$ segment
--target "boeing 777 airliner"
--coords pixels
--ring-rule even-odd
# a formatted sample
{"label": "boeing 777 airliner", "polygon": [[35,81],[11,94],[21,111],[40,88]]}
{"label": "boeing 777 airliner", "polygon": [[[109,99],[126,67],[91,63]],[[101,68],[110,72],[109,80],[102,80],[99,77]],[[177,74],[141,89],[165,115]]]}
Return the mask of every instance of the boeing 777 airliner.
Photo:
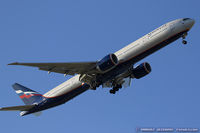
{"label": "boeing 777 airliner", "polygon": [[191,29],[195,22],[193,19],[187,18],[179,19],[167,23],[163,25],[139,39],[125,47],[114,53],[109,54],[100,60],[93,62],[62,63],[17,63],[19,62],[8,64],[11,65],[21,65],[28,66],[37,67],[41,70],[48,71],[48,73],[53,72],[60,73],[66,75],[75,75],[75,76],[56,87],[49,91],[43,95],[17,83],[14,84],[13,87],[15,91],[23,101],[27,105],[7,107],[0,108],[0,110],[5,111],[21,111],[20,115],[22,116],[33,113],[40,113],[40,111],[51,108],[57,106],[66,102],[89,89],[95,90],[99,86],[112,88],[110,91],[111,94],[115,94],[120,88],[130,85],[130,81],[134,78],[139,79],[145,76],[151,72],[151,67],[149,63],[145,62],[134,68],[134,64],[156,51],[178,39],[182,37],[182,43],[187,45],[187,41],[185,39],[189,30]]}

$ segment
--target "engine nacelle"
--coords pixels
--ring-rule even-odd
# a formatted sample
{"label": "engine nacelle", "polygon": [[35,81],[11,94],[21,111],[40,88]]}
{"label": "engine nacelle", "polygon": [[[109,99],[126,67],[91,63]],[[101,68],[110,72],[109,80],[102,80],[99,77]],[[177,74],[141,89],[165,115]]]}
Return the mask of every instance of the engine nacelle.
{"label": "engine nacelle", "polygon": [[115,67],[118,63],[118,60],[116,55],[114,54],[110,54],[104,57],[104,58],[97,62],[97,67],[96,65],[97,70],[103,73],[104,72],[106,72],[110,70]]}
{"label": "engine nacelle", "polygon": [[134,78],[139,79],[145,76],[151,72],[151,67],[149,63],[145,62],[141,64],[132,70],[132,73]]}

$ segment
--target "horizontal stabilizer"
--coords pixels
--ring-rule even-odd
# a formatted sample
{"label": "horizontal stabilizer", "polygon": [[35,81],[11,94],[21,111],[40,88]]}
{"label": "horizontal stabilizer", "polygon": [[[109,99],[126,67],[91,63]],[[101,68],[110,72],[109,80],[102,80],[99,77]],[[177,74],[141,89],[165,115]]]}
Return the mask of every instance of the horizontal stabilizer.
{"label": "horizontal stabilizer", "polygon": [[27,111],[35,106],[36,105],[24,105],[22,106],[16,106],[8,107],[4,107],[0,108],[0,111]]}
{"label": "horizontal stabilizer", "polygon": [[38,116],[39,116],[43,113],[41,112],[35,112],[37,113],[33,113],[33,115]]}

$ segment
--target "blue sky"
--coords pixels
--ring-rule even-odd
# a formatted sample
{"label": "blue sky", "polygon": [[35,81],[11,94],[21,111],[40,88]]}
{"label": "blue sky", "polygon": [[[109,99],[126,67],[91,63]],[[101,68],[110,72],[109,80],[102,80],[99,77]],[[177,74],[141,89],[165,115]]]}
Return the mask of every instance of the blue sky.
{"label": "blue sky", "polygon": [[112,132],[117,133],[134,133],[136,128],[141,127],[170,127],[174,128],[185,127],[191,127],[200,128],[200,109],[199,105],[200,97],[199,70],[200,66],[199,59],[200,55],[199,51],[200,47],[199,43],[200,27],[199,9],[200,2],[197,0],[171,0],[167,1],[153,0],[122,0],[124,1],[116,0],[59,0],[55,1],[51,0],[45,0],[41,1],[37,0],[32,1],[24,0],[10,0],[6,1],[0,1],[0,79],[1,85],[0,102],[0,106],[6,106],[23,105],[23,103],[15,93],[10,85],[17,82],[39,92],[44,93],[63,82],[69,78],[62,75],[53,73],[49,75],[45,72],[32,68],[13,66],[7,66],[8,63],[19,61],[22,62],[63,62],[94,61],[103,57],[108,53],[112,53],[141,37],[156,28],[165,23],[179,18],[188,17],[196,19],[196,23],[187,37],[188,45],[182,45],[181,40],[175,42],[141,61],[140,63],[146,61],[150,63],[152,67],[152,73],[141,79],[132,81],[131,87],[120,90],[116,95],[110,95],[108,89],[99,88],[95,91],[90,90],[86,92],[65,104],[43,112],[42,116],[38,117],[31,115],[24,117],[20,117],[18,112],[0,112],[0,118],[1,132],[8,133],[26,131],[30,133],[41,132],[65,132],[76,133],[81,132],[94,133],[108,133]]}

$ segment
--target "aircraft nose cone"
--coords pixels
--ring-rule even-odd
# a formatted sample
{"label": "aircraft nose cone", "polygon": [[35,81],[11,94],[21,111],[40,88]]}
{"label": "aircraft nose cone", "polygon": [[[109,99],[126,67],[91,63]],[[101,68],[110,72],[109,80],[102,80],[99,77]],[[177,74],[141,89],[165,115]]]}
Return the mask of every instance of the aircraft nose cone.
{"label": "aircraft nose cone", "polygon": [[195,23],[195,20],[193,19],[189,19],[187,23],[188,30],[189,29],[191,29]]}
{"label": "aircraft nose cone", "polygon": [[195,20],[193,19],[191,19],[191,25],[193,26],[195,24]]}

